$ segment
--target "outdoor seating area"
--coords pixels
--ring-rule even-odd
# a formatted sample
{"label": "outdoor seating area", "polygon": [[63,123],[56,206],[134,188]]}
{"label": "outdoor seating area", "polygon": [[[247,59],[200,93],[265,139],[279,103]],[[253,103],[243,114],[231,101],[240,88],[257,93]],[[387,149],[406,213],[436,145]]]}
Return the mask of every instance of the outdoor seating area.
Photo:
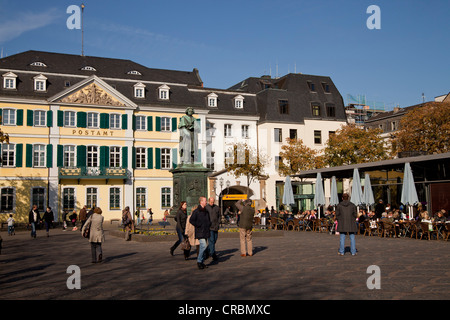
{"label": "outdoor seating area", "polygon": [[[401,238],[414,238],[420,240],[441,240],[448,241],[450,237],[450,221],[444,222],[421,222],[414,220],[382,221],[384,220],[377,221],[375,218],[358,223],[358,235],[370,237]],[[302,218],[287,218],[271,217],[268,221],[268,228],[274,230],[295,231],[299,232],[304,231],[333,234],[336,234],[336,222],[334,217],[327,217],[314,219]],[[255,226],[261,226],[261,218],[255,216],[254,223]]]}

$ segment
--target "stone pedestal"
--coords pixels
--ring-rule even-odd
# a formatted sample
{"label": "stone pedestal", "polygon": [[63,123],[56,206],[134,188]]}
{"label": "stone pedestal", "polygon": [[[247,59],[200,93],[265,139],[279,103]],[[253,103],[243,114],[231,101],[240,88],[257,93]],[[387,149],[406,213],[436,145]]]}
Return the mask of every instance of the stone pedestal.
{"label": "stone pedestal", "polygon": [[173,174],[173,204],[170,215],[171,218],[174,218],[182,200],[187,202],[187,210],[189,214],[193,206],[197,207],[199,203],[198,201],[200,196],[207,197],[208,195],[208,173],[213,171],[202,166],[202,164],[183,164],[169,171]]}

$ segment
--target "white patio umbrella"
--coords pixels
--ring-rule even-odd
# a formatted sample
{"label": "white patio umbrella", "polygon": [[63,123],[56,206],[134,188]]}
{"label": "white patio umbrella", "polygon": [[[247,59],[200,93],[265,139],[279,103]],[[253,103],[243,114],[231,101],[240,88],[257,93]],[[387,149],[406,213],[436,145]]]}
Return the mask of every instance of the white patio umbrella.
{"label": "white patio umbrella", "polygon": [[351,197],[350,201],[357,206],[357,210],[359,211],[359,207],[363,202],[363,196],[362,191],[360,178],[358,169],[355,168],[353,172],[353,177],[352,188]]}
{"label": "white patio umbrella", "polygon": [[293,190],[290,177],[289,174],[286,178],[284,186],[284,189],[282,201],[284,205],[290,206],[291,204],[295,204],[294,196],[293,194]]}
{"label": "white patio umbrella", "polygon": [[364,189],[363,198],[363,203],[370,208],[370,206],[374,205],[375,203],[372,187],[371,186],[370,177],[368,173],[365,173]]}
{"label": "white patio umbrella", "polygon": [[408,206],[410,220],[413,220],[412,214],[413,216],[412,206],[419,202],[417,193],[411,168],[409,163],[405,163],[404,171],[403,184],[401,198],[401,203]]}
{"label": "white patio umbrella", "polygon": [[330,205],[334,207],[338,205],[339,203],[337,188],[336,177],[334,176],[332,176],[331,184],[331,188]]}
{"label": "white patio umbrella", "polygon": [[317,218],[320,218],[320,206],[325,205],[325,199],[323,186],[322,182],[322,178],[320,173],[317,173],[315,188],[314,204],[318,209],[319,217]]}

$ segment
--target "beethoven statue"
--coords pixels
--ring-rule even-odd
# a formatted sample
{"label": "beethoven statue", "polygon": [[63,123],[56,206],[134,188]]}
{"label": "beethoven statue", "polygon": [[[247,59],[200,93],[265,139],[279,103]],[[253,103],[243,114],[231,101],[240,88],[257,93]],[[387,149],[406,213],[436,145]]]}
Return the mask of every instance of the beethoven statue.
{"label": "beethoven statue", "polygon": [[180,142],[179,144],[180,162],[181,165],[186,164],[193,164],[198,161],[198,138],[197,138],[199,130],[198,122],[196,120],[193,116],[195,110],[191,107],[188,107],[185,112],[187,114],[181,118],[178,127],[180,131]]}

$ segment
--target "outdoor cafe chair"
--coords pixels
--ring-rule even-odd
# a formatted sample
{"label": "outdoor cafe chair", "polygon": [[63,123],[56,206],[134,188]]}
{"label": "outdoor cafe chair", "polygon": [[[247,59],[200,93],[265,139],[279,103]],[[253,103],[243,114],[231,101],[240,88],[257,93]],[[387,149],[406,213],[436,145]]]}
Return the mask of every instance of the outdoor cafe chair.
{"label": "outdoor cafe chair", "polygon": [[450,235],[450,223],[446,223],[445,225],[446,229],[445,234],[446,232],[446,235],[445,240],[447,241]]}
{"label": "outdoor cafe chair", "polygon": [[[427,234],[428,240],[431,240],[431,237],[434,233],[437,237],[436,231],[431,223],[425,222],[421,222],[420,224],[422,232],[421,235],[420,239],[422,240],[423,235],[426,234]],[[430,225],[432,227],[430,228]]]}
{"label": "outdoor cafe chair", "polygon": [[383,229],[383,234],[386,238],[386,236],[394,235],[394,237],[397,237],[397,234],[396,229],[394,223],[386,221],[382,221]]}
{"label": "outdoor cafe chair", "polygon": [[293,224],[293,228],[294,232],[295,230],[299,231],[300,229],[300,220],[295,218],[292,220]]}
{"label": "outdoor cafe chair", "polygon": [[370,221],[368,220],[366,220],[363,222],[364,226],[364,236],[369,235],[367,236],[372,236],[375,231],[375,228],[372,228],[370,224]]}
{"label": "outdoor cafe chair", "polygon": [[411,221],[410,224],[409,228],[410,234],[410,238],[412,238],[415,234],[416,238],[417,239],[418,239],[419,231],[419,229],[416,221]]}

